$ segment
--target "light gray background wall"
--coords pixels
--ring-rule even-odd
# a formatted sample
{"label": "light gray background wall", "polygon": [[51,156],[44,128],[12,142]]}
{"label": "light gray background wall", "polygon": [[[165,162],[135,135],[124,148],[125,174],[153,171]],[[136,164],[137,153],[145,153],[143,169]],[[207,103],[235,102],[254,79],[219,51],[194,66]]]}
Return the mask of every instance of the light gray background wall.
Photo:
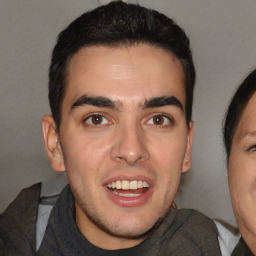
{"label": "light gray background wall", "polygon": [[[193,118],[195,122],[195,137],[193,147],[193,165],[191,170],[185,177],[183,186],[177,199],[178,207],[190,207],[198,209],[211,217],[222,219],[234,225],[235,221],[232,212],[229,196],[225,163],[225,159],[221,136],[221,124],[224,111],[235,88],[249,71],[256,65],[256,0],[216,0],[212,1],[198,0],[139,0],[139,4],[156,9],[172,17],[185,29],[191,40],[197,74]],[[0,157],[0,213],[13,200],[21,189],[38,181],[50,179],[57,176],[49,165],[44,150],[41,132],[41,117],[49,111],[47,96],[47,74],[50,56],[57,34],[75,18],[82,13],[99,5],[96,0],[22,0],[0,0]]]}

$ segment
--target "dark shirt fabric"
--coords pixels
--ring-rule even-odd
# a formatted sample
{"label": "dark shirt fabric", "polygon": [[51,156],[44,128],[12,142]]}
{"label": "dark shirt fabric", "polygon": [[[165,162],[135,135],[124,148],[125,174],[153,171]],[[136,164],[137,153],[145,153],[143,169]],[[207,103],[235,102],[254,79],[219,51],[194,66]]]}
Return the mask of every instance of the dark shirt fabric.
{"label": "dark shirt fabric", "polygon": [[14,200],[0,217],[0,256],[28,256],[35,255],[36,243],[36,224],[39,198],[40,198],[41,183],[39,183],[34,185],[29,188],[22,190],[16,199]]}
{"label": "dark shirt fabric", "polygon": [[144,255],[153,256],[161,255],[166,256],[170,255],[181,256],[187,256],[208,255],[217,256],[221,254],[218,242],[218,235],[216,227],[213,221],[195,210],[187,209],[183,209],[177,210],[172,208],[166,217],[162,222],[150,235],[145,241],[134,247],[126,249],[112,250],[105,250],[95,246],[88,241],[80,232],[75,222],[75,213],[74,198],[68,185],[63,191],[51,213],[44,238],[38,251],[37,255],[44,256],[56,256],[60,255],[64,256],[79,255],[97,256],[117,256]]}
{"label": "dark shirt fabric", "polygon": [[242,237],[241,238],[238,243],[234,249],[232,253],[232,256],[252,256],[254,255],[250,250],[245,242]]}

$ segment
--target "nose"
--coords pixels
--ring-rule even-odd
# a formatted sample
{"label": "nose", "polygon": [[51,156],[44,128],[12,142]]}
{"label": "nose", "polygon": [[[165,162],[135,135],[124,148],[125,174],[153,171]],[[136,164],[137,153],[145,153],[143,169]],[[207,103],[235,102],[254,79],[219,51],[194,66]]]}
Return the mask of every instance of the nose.
{"label": "nose", "polygon": [[135,165],[136,163],[140,163],[144,161],[149,159],[149,152],[146,146],[146,140],[145,136],[140,128],[135,125],[134,126],[128,125],[126,127],[122,126],[118,128],[117,136],[115,137],[115,141],[111,150],[111,156],[112,160],[117,161],[115,162],[125,163],[131,166]]}

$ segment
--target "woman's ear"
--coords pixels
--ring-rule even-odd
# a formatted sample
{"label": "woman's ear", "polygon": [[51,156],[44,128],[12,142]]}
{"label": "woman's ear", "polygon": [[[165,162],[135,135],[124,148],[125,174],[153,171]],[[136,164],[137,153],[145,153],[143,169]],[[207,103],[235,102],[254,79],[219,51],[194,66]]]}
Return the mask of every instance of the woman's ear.
{"label": "woman's ear", "polygon": [[46,152],[52,167],[55,171],[59,172],[63,172],[65,171],[65,167],[63,155],[59,138],[59,135],[56,128],[56,125],[52,116],[48,115],[45,115],[42,120],[42,129],[43,137],[45,145]]}
{"label": "woman's ear", "polygon": [[191,167],[191,158],[192,148],[192,144],[194,133],[194,125],[193,121],[190,121],[187,134],[187,145],[185,154],[183,162],[182,171],[182,173],[184,173],[188,171]]}

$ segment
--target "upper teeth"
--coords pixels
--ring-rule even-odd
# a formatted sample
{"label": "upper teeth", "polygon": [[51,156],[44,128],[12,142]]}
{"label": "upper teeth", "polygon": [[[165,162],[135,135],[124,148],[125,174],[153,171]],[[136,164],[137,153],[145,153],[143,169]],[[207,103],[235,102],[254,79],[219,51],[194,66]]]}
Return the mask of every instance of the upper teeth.
{"label": "upper teeth", "polygon": [[123,180],[122,181],[118,180],[108,184],[107,186],[108,188],[117,189],[130,190],[128,189],[135,190],[139,188],[148,188],[149,186],[149,185],[146,181],[136,180],[131,181]]}

